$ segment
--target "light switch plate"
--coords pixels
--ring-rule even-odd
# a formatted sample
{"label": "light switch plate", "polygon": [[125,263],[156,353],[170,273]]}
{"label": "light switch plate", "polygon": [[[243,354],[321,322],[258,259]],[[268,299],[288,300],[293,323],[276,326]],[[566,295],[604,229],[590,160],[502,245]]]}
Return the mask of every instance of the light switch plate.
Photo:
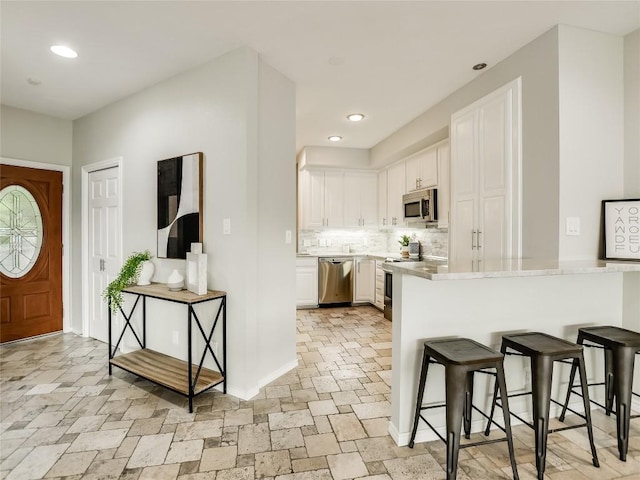
{"label": "light switch plate", "polygon": [[580,236],[580,217],[566,217],[566,235],[571,236]]}
{"label": "light switch plate", "polygon": [[230,235],[231,233],[231,231],[230,218],[224,218],[223,221],[223,234],[226,235]]}
{"label": "light switch plate", "polygon": [[285,233],[285,243],[287,244],[291,244],[292,240],[292,231],[290,230],[286,230]]}

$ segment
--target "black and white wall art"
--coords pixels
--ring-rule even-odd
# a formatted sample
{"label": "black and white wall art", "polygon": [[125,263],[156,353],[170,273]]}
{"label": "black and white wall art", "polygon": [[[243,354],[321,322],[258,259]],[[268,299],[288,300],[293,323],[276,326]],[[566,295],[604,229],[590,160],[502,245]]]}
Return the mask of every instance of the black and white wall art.
{"label": "black and white wall art", "polygon": [[184,259],[193,242],[203,243],[203,207],[202,184],[203,156],[202,151],[178,157],[158,161],[157,180],[157,258],[177,258]]}
{"label": "black and white wall art", "polygon": [[640,261],[640,199],[625,199],[621,200],[603,200],[604,220],[605,248],[605,254],[604,258],[607,260],[631,260]]}

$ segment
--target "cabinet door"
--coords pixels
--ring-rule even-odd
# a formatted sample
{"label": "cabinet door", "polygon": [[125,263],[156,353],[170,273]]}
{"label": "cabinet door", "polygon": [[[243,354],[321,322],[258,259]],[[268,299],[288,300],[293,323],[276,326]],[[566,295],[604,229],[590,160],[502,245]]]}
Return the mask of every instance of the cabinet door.
{"label": "cabinet door", "polygon": [[325,201],[324,194],[324,171],[307,171],[302,173],[305,181],[302,182],[299,194],[303,197],[305,206],[303,215],[304,219],[303,225],[308,228],[320,227],[324,225],[324,217],[325,219],[324,206]]}
{"label": "cabinet door", "polygon": [[296,306],[316,306],[318,303],[318,279],[317,258],[298,258],[296,269]]}
{"label": "cabinet door", "polygon": [[420,189],[435,187],[438,183],[438,159],[437,148],[432,148],[425,151],[420,157],[420,172],[418,181],[418,185]]}
{"label": "cabinet door", "polygon": [[417,190],[421,187],[419,185],[421,166],[421,160],[420,155],[415,155],[406,159],[405,164],[406,186],[406,191],[409,192]]}
{"label": "cabinet door", "polygon": [[402,198],[405,192],[405,162],[401,162],[389,168],[387,172],[388,174],[388,196],[387,213],[389,221],[387,222],[389,226],[405,226],[403,211]]}
{"label": "cabinet door", "polygon": [[365,302],[374,303],[375,299],[375,261],[370,259],[356,259],[355,274],[355,289],[354,302]]}
{"label": "cabinet door", "polygon": [[449,184],[449,143],[441,145],[437,148],[438,164],[438,219],[438,228],[448,228],[449,224],[450,185]]}
{"label": "cabinet door", "polygon": [[344,225],[347,227],[356,227],[361,226],[361,174],[354,172],[345,172],[344,177]]}
{"label": "cabinet door", "polygon": [[477,114],[473,111],[466,115],[452,119],[451,130],[452,134],[451,139],[451,195],[450,248],[449,257],[452,262],[461,261],[465,262],[474,258],[476,242],[475,234],[476,224],[476,205],[477,201],[476,184],[476,138],[475,134]]}
{"label": "cabinet door", "polygon": [[325,171],[324,176],[324,198],[325,226],[332,227],[340,227],[344,226],[344,179],[343,172]]}
{"label": "cabinet door", "polygon": [[362,221],[362,226],[373,227],[377,225],[377,220],[378,216],[377,211],[378,196],[377,187],[377,175],[368,173],[361,175],[360,182],[360,214]]}
{"label": "cabinet door", "polygon": [[387,170],[385,169],[378,173],[377,185],[378,205],[378,227],[385,227],[389,225],[388,219],[387,208]]}

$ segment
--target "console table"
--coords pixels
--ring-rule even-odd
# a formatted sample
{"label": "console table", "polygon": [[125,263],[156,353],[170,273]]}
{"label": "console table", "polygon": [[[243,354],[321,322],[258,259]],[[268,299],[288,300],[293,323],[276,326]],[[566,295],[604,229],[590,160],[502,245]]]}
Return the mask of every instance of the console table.
{"label": "console table", "polygon": [[[112,314],[110,304],[108,312],[109,364],[109,375],[112,375],[112,365],[120,368],[187,397],[189,401],[189,413],[193,412],[193,397],[223,383],[223,394],[227,391],[226,371],[226,292],[209,290],[205,295],[198,295],[186,290],[170,291],[166,285],[156,283],[146,286],[130,286],[121,291],[136,296],[135,302],[128,315],[120,307],[125,323],[117,341],[112,348]],[[187,354],[188,358],[186,362],[150,349],[146,347],[146,306],[147,298],[183,304],[187,306]],[[219,302],[213,325],[207,334],[204,329],[194,310],[194,305],[216,300]],[[115,356],[122,339],[128,327],[141,348],[132,352]],[[192,332],[194,324],[203,337],[205,344],[198,364],[193,364],[192,339]],[[211,346],[211,340],[221,318],[223,351],[221,364]],[[142,334],[140,338],[131,324],[131,318],[142,298]],[[211,370],[203,367],[204,360],[209,352],[219,371]]]}

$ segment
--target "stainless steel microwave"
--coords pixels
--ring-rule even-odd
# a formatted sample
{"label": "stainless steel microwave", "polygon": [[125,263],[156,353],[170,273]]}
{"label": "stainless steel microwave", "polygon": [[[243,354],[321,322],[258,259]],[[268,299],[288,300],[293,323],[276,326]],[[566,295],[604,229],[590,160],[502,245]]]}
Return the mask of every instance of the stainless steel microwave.
{"label": "stainless steel microwave", "polygon": [[428,223],[437,221],[437,189],[424,189],[403,195],[403,205],[404,219],[409,223]]}

